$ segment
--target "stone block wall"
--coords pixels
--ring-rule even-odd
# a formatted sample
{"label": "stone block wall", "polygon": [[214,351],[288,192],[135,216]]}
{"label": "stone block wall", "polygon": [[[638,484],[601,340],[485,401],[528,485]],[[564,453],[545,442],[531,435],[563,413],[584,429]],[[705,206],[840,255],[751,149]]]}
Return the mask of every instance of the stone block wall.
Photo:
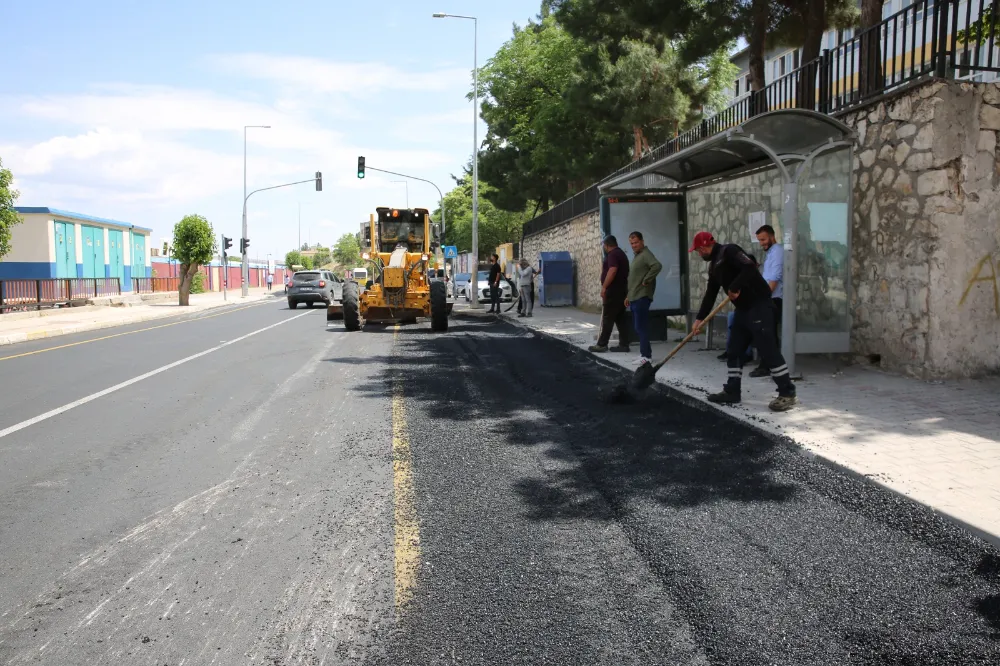
{"label": "stone block wall", "polygon": [[843,118],[860,136],[856,154],[851,266],[853,323],[852,344],[856,353],[881,356],[881,366],[923,377],[973,376],[1000,371],[1000,202],[997,142],[1000,129],[1000,89],[999,85],[933,81]]}
{"label": "stone block wall", "polygon": [[537,269],[540,252],[566,251],[570,252],[574,265],[574,284],[575,306],[592,310],[601,308],[600,289],[600,274],[603,257],[601,246],[600,220],[599,211],[595,210],[557,226],[524,238],[521,252]]}

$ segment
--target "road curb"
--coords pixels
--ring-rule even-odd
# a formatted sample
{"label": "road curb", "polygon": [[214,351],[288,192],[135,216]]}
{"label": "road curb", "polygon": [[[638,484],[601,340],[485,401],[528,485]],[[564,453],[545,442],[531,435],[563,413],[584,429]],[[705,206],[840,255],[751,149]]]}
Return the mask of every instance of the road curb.
{"label": "road curb", "polygon": [[[151,314],[125,320],[97,322],[51,329],[42,329],[6,335],[0,335],[0,346],[4,346],[73,334],[110,328],[170,318],[176,316],[183,316],[187,312],[172,312],[164,314]],[[207,305],[190,314],[196,314],[224,307],[239,305],[239,302],[231,301],[224,301],[220,303]],[[249,304],[263,301],[277,297],[271,294],[245,303]]]}
{"label": "road curb", "polygon": [[[787,434],[776,433],[751,419],[744,418],[724,407],[718,407],[699,397],[695,392],[656,381],[652,388],[682,403],[707,413],[714,413],[750,429],[759,435],[809,458],[842,474],[882,490],[920,512],[928,512],[941,518],[995,548],[1000,549],[1000,535],[995,535],[975,526],[947,512],[920,501],[877,480],[847,466],[808,449]],[[572,351],[585,354],[603,367],[619,373],[626,380],[633,374],[628,369],[609,361],[594,353],[582,348],[560,336],[533,328],[524,322],[506,317],[491,315],[497,319],[530,332],[536,337],[547,339],[568,347]],[[483,314],[477,313],[472,317],[485,318]],[[459,316],[468,314],[462,311]]]}

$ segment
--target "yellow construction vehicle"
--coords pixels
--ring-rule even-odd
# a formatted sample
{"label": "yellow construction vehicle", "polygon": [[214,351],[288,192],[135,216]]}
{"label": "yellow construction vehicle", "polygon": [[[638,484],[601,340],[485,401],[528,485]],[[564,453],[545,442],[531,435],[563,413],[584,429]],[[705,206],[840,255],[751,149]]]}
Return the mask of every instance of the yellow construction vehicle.
{"label": "yellow construction vehicle", "polygon": [[431,225],[428,209],[403,209],[380,207],[370,217],[368,228],[362,234],[363,259],[370,265],[369,276],[370,286],[362,293],[354,281],[345,281],[341,303],[328,306],[328,321],[343,317],[345,328],[350,331],[356,331],[366,324],[415,323],[419,317],[430,317],[433,331],[446,331],[453,304],[447,300],[446,282],[431,280],[428,273],[429,263],[437,246],[437,225]]}

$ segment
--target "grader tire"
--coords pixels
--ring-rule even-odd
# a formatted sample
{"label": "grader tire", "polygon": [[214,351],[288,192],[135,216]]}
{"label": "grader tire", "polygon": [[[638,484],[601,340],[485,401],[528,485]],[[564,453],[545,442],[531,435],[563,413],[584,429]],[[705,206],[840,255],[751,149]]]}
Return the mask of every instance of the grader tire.
{"label": "grader tire", "polygon": [[361,325],[359,307],[359,296],[358,285],[353,282],[349,282],[344,285],[342,296],[343,316],[345,329],[348,331],[360,331]]}
{"label": "grader tire", "polygon": [[440,332],[447,331],[448,327],[447,294],[447,288],[445,282],[431,282],[430,290],[431,327],[432,331]]}

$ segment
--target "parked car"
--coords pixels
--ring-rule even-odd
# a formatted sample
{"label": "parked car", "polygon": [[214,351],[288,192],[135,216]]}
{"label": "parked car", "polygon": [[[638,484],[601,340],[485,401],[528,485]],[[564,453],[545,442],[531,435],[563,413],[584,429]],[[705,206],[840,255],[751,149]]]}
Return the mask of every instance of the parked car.
{"label": "parked car", "polygon": [[[489,302],[490,298],[489,281],[488,282],[489,271],[479,271],[478,276],[478,300],[481,302]],[[513,298],[511,286],[506,280],[501,279],[501,302],[511,302]],[[471,303],[471,289],[465,288],[465,300]]]}
{"label": "parked car", "polygon": [[327,306],[336,301],[341,301],[342,297],[344,280],[328,270],[308,270],[297,272],[293,274],[287,297],[289,309],[296,309],[299,303],[305,303],[309,308],[315,303],[322,303]]}
{"label": "parked car", "polygon": [[455,286],[454,288],[455,298],[466,298],[466,289],[471,278],[471,273],[458,273],[455,277]]}

